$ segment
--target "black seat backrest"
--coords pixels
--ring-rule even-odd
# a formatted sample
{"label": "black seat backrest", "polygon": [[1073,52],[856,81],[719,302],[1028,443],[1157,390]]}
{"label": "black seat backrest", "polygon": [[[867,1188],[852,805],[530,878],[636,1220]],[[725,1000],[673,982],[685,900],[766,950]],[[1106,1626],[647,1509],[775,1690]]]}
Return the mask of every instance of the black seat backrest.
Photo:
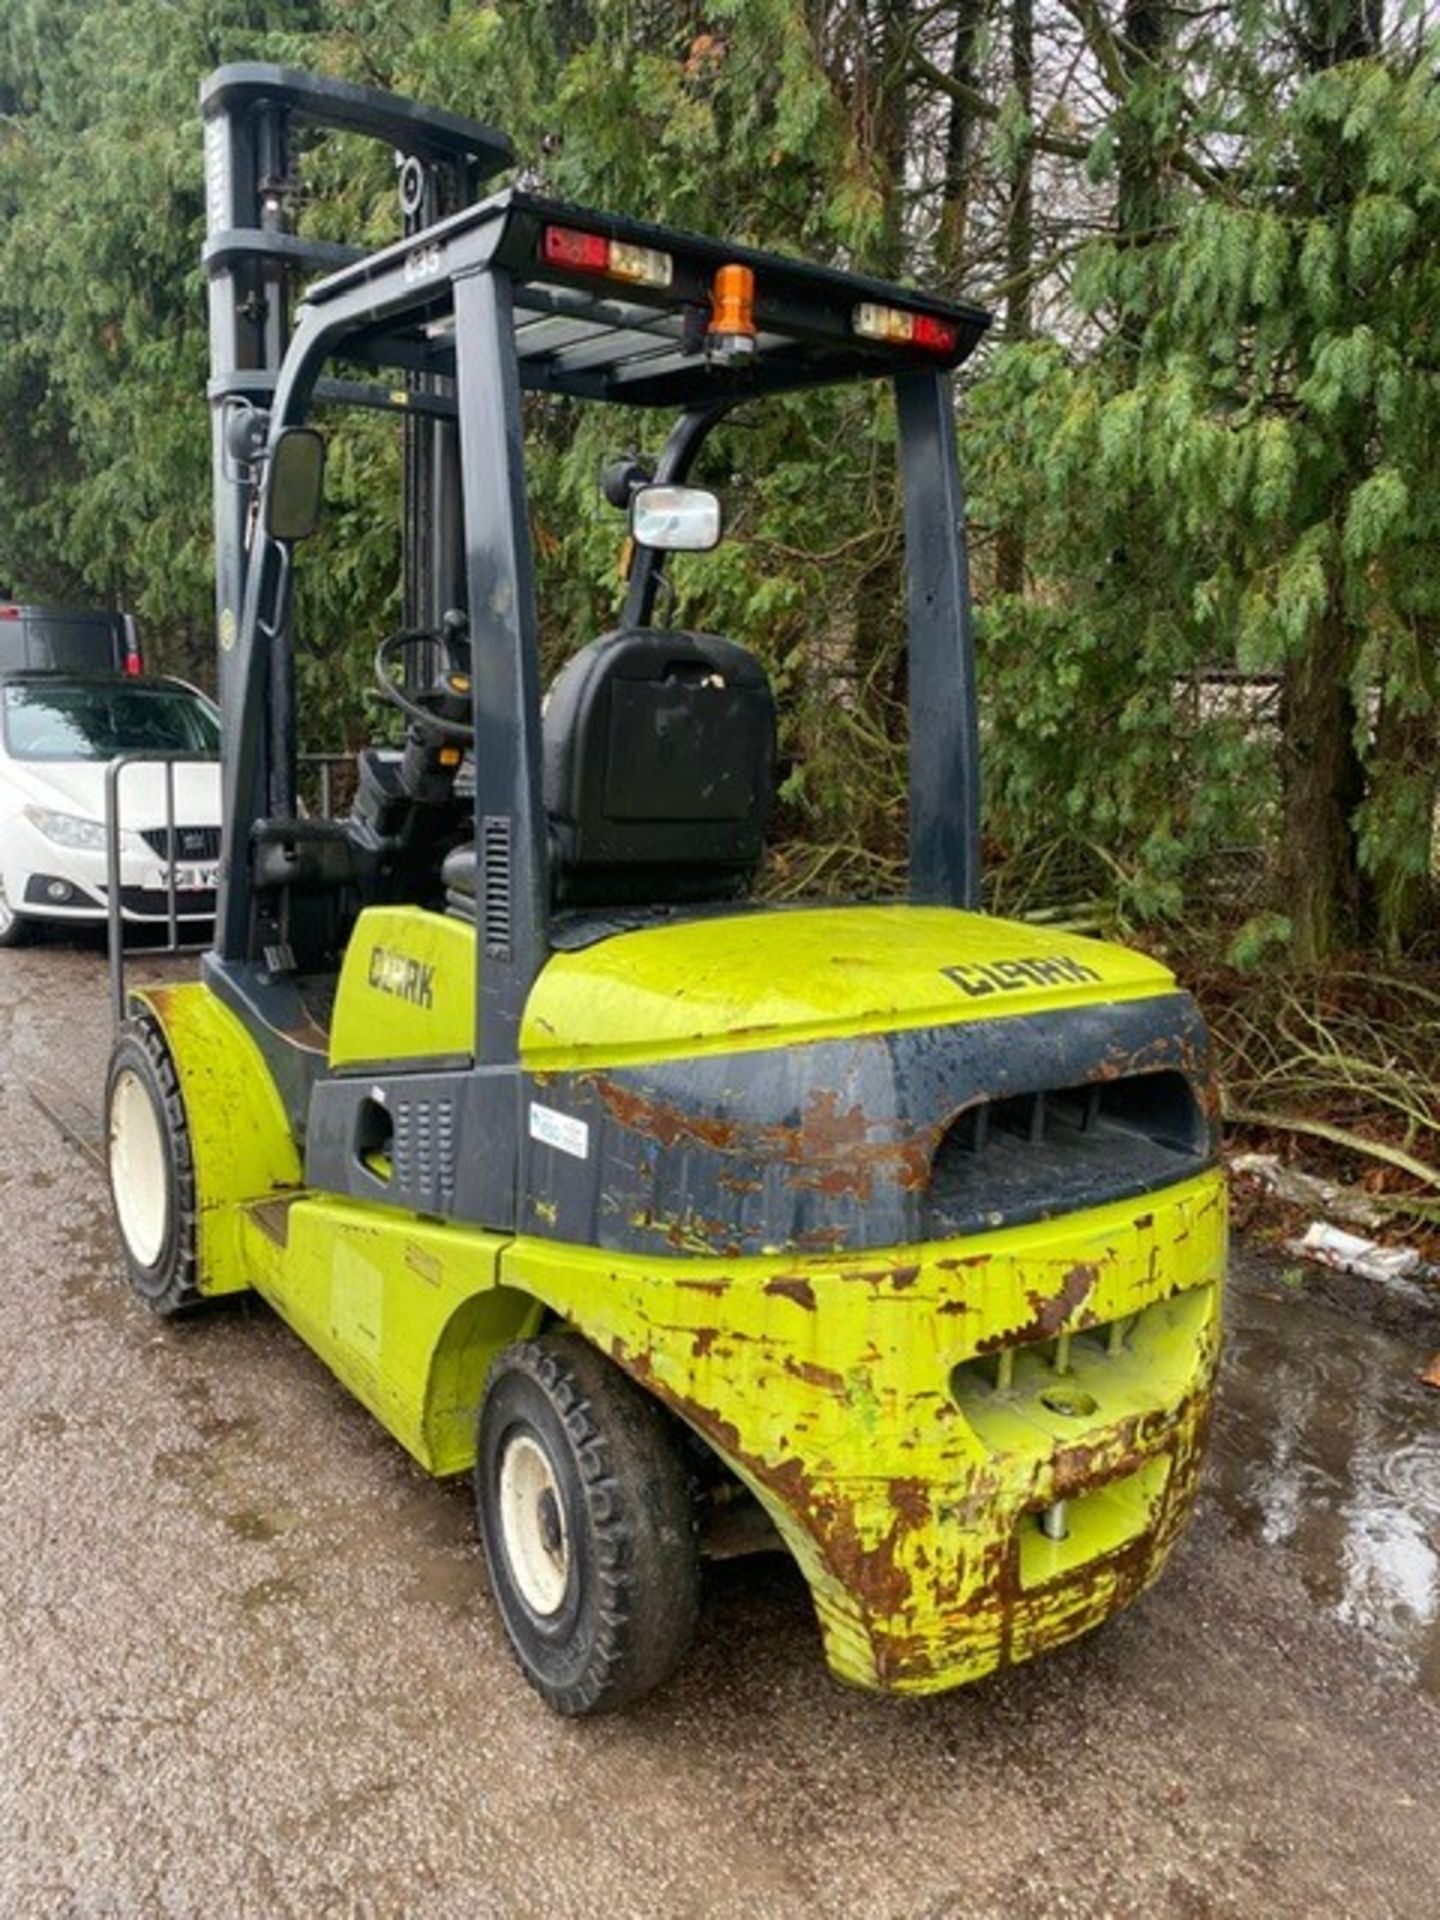
{"label": "black seat backrest", "polygon": [[774,701],[764,670],[750,652],[721,636],[646,628],[615,631],[591,643],[570,660],[551,688],[544,719],[544,795],[551,826],[552,878],[556,905],[655,904],[729,898],[744,892],[760,860],[774,795],[776,730]]}

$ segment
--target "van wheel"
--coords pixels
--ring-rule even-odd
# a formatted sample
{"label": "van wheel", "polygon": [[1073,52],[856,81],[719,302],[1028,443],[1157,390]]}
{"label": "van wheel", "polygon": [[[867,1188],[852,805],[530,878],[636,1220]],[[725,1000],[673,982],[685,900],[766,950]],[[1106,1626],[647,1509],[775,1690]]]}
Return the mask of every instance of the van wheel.
{"label": "van wheel", "polygon": [[0,949],[13,948],[24,944],[28,938],[30,930],[28,921],[14,910],[10,904],[5,889],[3,879],[0,879]]}
{"label": "van wheel", "polygon": [[112,1053],[105,1096],[105,1131],[110,1189],[130,1285],[147,1306],[162,1317],[177,1314],[200,1303],[196,1261],[196,1186],[189,1130],[175,1065],[161,1030],[155,1020],[142,1015],[123,1026]]}
{"label": "van wheel", "polygon": [[514,1651],[529,1683],[562,1715],[587,1715],[626,1707],[667,1679],[679,1665],[693,1636],[699,1606],[700,1568],[696,1516],[690,1480],[671,1422],[662,1408],[580,1336],[564,1332],[517,1344],[500,1353],[491,1369],[480,1413],[475,1484],[479,1525],[493,1591]]}

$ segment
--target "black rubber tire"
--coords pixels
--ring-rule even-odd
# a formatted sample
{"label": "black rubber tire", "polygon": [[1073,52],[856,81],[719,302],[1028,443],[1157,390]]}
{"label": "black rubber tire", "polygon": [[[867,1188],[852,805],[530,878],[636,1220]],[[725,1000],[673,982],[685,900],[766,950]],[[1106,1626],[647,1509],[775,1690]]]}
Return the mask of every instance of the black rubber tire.
{"label": "black rubber tire", "polygon": [[17,948],[28,942],[32,929],[32,923],[28,918],[14,911],[0,885],[0,950]]}
{"label": "black rubber tire", "polygon": [[[196,1246],[197,1190],[189,1128],[176,1068],[161,1028],[150,1016],[140,1015],[125,1022],[114,1045],[107,1075],[104,1116],[107,1175],[127,1277],[134,1292],[157,1316],[170,1317],[195,1309],[203,1300],[198,1288]],[[130,1247],[115,1199],[112,1153],[114,1135],[113,1104],[118,1081],[128,1071],[142,1083],[160,1124],[167,1197],[165,1235],[157,1258],[147,1265]]]}
{"label": "black rubber tire", "polygon": [[[492,1364],[480,1412],[475,1479],[477,1514],[491,1585],[515,1655],[529,1683],[559,1714],[578,1716],[614,1711],[632,1704],[674,1674],[693,1637],[700,1599],[700,1562],[696,1505],[689,1473],[671,1416],[578,1334],[556,1333],[509,1347]],[[506,1448],[520,1432],[539,1444],[558,1490],[569,1551],[563,1600],[547,1618],[533,1611],[512,1574],[501,1516],[500,1479]]]}

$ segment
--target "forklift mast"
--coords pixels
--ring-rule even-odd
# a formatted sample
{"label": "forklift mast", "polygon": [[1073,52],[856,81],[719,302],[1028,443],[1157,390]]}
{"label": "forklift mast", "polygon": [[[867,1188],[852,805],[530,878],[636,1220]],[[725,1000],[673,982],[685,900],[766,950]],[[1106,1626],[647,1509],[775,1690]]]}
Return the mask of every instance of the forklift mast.
{"label": "forklift mast", "polygon": [[[245,591],[250,527],[274,386],[290,340],[293,300],[300,279],[337,270],[364,257],[365,249],[300,236],[294,230],[301,190],[295,171],[296,146],[307,130],[336,131],[372,138],[395,150],[402,234],[407,238],[473,202],[481,185],[514,163],[512,143],[493,128],[386,93],[265,63],[237,63],[214,71],[200,91],[205,143],[207,234],[203,257],[208,282],[217,608],[222,706],[229,712],[228,683]],[[466,606],[453,381],[430,370],[407,370],[403,387],[388,392],[334,381],[330,397],[364,405],[386,404],[403,413],[402,593],[404,625],[435,627],[446,608]],[[267,695],[271,715],[264,783],[272,813],[295,812],[293,654],[283,649]]]}

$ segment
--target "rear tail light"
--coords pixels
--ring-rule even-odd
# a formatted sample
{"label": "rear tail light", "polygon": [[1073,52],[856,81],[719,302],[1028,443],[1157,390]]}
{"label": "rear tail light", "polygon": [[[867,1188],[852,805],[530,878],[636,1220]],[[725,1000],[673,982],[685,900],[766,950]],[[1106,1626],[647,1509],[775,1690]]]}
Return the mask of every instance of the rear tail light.
{"label": "rear tail light", "polygon": [[938,353],[952,353],[958,344],[958,330],[954,325],[931,315],[864,302],[854,310],[852,324],[855,332],[865,337],[890,343],[910,345]]}
{"label": "rear tail light", "polygon": [[2,605],[0,609],[0,620],[18,620],[20,616],[20,607],[13,605]]}
{"label": "rear tail light", "polygon": [[144,671],[143,661],[139,651],[131,650],[125,654],[123,670],[126,675],[133,676],[141,676]]}
{"label": "rear tail light", "polygon": [[542,231],[541,254],[546,264],[574,272],[591,273],[645,286],[668,287],[673,279],[673,257],[668,253],[567,227],[547,226]]}

